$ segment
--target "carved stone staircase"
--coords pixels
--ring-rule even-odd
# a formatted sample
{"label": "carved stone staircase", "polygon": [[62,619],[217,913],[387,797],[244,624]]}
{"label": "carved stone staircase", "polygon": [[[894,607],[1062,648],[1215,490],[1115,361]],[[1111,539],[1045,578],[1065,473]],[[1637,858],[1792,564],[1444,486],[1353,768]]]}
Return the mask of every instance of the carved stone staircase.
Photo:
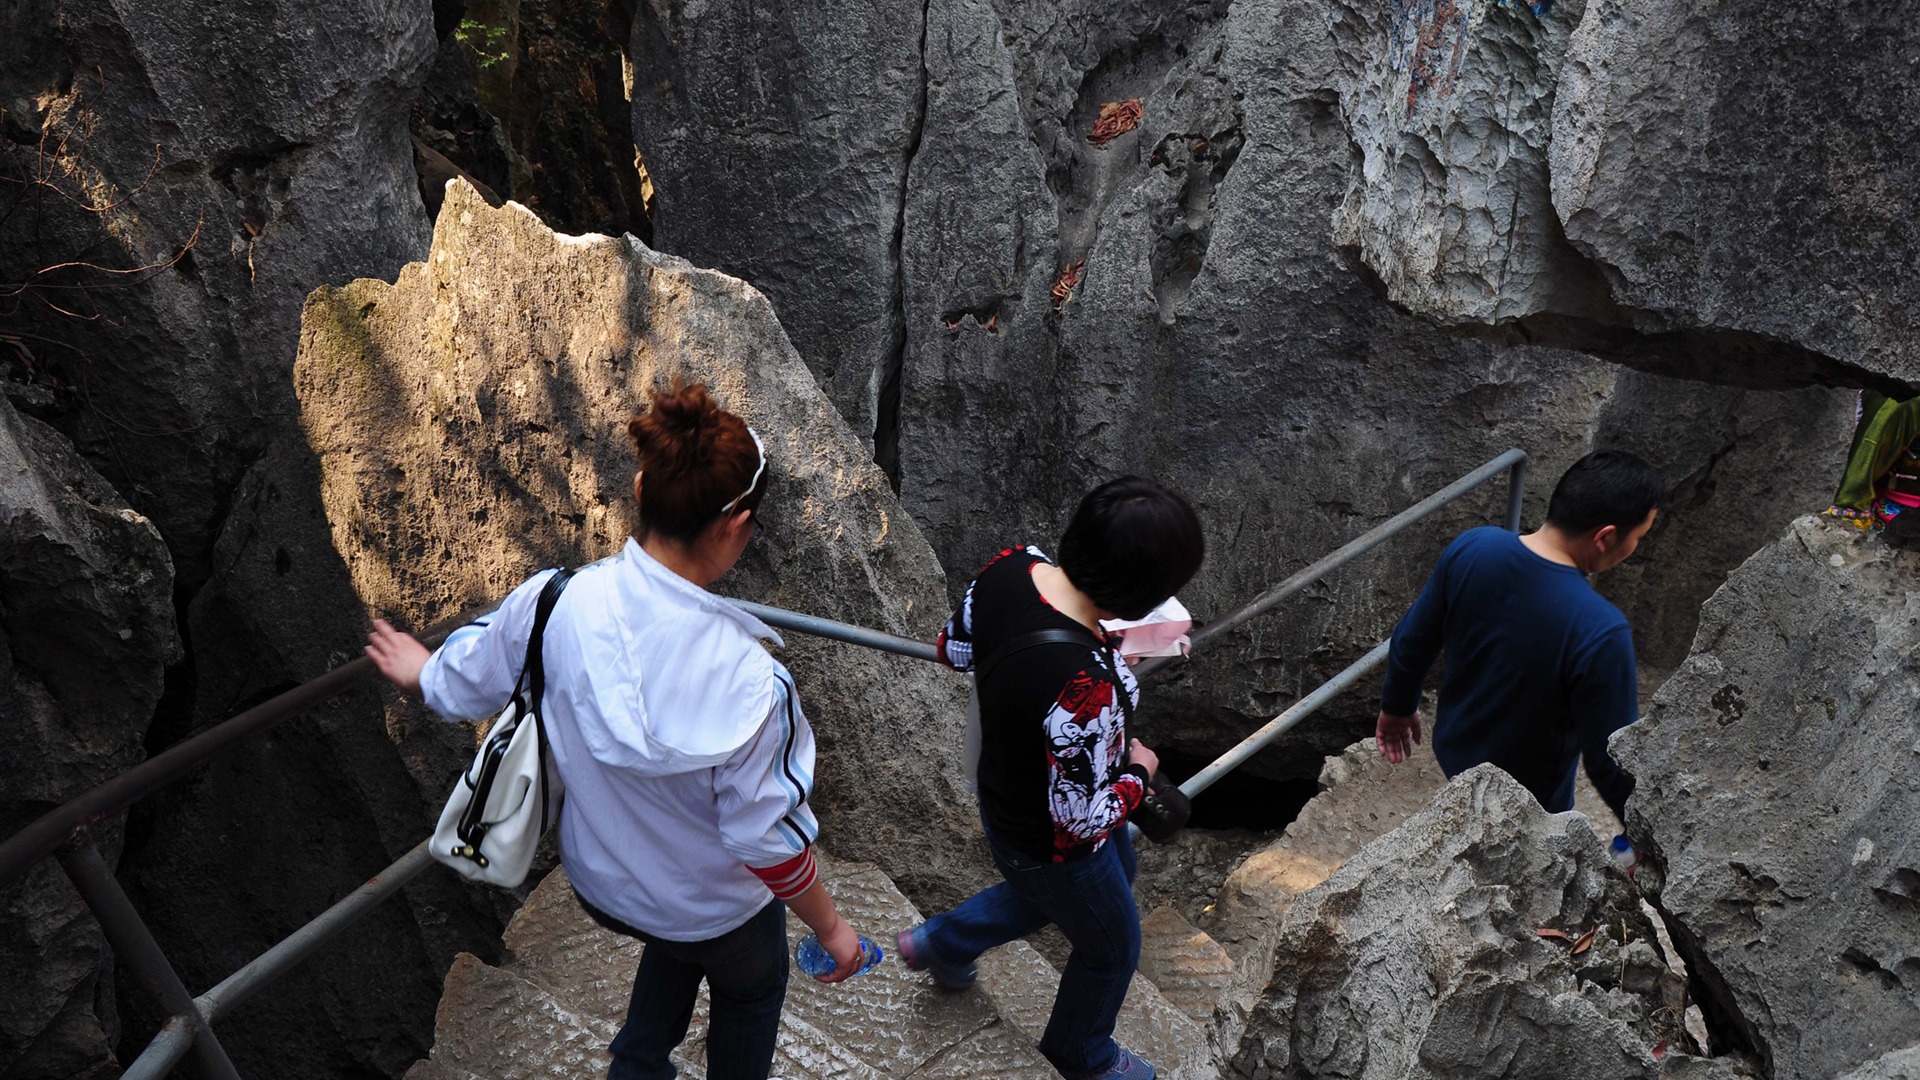
{"label": "carved stone staircase", "polygon": [[[958,1080],[988,1076],[1001,1080],[1054,1080],[1058,1075],[1034,1048],[1047,1018],[1059,973],[1031,946],[1018,941],[982,957],[977,986],[959,993],[936,990],[925,975],[910,972],[892,956],[892,934],[920,921],[921,915],[884,874],[869,865],[821,859],[822,877],[845,917],[881,942],[890,955],[885,963],[867,975],[836,985],[821,985],[796,973],[791,977],[773,1073],[788,1080]],[[406,1080],[495,1080],[539,1078],[578,1080],[606,1075],[607,1045],[621,1024],[642,945],[602,930],[580,911],[562,871],[555,870],[533,893],[505,932],[509,960],[497,969],[463,953],[450,970],[437,1016],[433,1054],[408,1072]],[[1142,977],[1135,977],[1116,1035],[1173,1080],[1210,1080],[1216,1076],[1203,1027]],[[678,1060],[684,1077],[704,1080],[705,992]],[[790,945],[806,928],[789,918]]]}
{"label": "carved stone staircase", "polygon": [[[882,872],[870,865],[821,858],[822,877],[845,917],[888,949],[888,960],[868,975],[831,987],[792,975],[773,1074],[791,1080],[877,1080],[881,1078],[1055,1080],[1057,1074],[1034,1048],[1050,1010],[1059,974],[1035,948],[1018,941],[982,957],[977,987],[962,993],[939,992],[925,975],[908,972],[891,954],[893,933],[919,922],[922,916]],[[1318,794],[1275,841],[1242,860],[1222,885],[1217,903],[1193,924],[1169,906],[1144,916],[1142,961],[1115,1034],[1171,1080],[1212,1080],[1220,1075],[1211,1057],[1209,1031],[1245,1005],[1227,1000],[1237,964],[1245,987],[1294,896],[1321,883],[1362,847],[1425,808],[1445,780],[1428,750],[1399,767],[1385,764],[1369,739],[1325,760]],[[406,1080],[502,1080],[525,1077],[577,1080],[605,1076],[607,1048],[624,1015],[641,944],[601,930],[577,907],[563,872],[556,870],[536,889],[505,932],[508,961],[497,969],[463,953],[447,976],[431,1058],[414,1066]],[[704,997],[679,1057],[683,1077],[704,1080]],[[1611,835],[1611,817],[1582,778],[1577,802],[1605,835]],[[805,927],[789,919],[789,943],[797,942]]]}

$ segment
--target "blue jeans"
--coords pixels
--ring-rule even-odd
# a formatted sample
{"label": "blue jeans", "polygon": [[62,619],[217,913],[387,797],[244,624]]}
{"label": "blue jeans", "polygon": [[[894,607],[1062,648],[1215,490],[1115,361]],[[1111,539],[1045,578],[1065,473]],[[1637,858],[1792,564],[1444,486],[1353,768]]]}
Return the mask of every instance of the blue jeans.
{"label": "blue jeans", "polygon": [[988,830],[986,840],[1005,882],[979,892],[949,912],[926,921],[925,934],[934,961],[962,966],[987,950],[1028,935],[1051,923],[1060,928],[1072,946],[1039,1050],[1067,1079],[1099,1073],[1113,1064],[1119,1050],[1111,1035],[1139,959],[1141,944],[1139,917],[1132,890],[1137,865],[1125,825],[1115,830],[1097,853],[1084,859],[1065,863],[1041,862],[1002,843]]}
{"label": "blue jeans", "polygon": [[674,1080],[677,1070],[668,1057],[686,1036],[703,976],[709,985],[711,1006],[707,1039],[707,1076],[712,1080],[764,1080],[770,1072],[788,977],[784,905],[775,899],[740,927],[700,943],[666,941],[626,924],[594,907],[575,893],[584,911],[604,928],[642,941],[647,946],[638,967],[625,1024],[612,1042],[609,1080]]}

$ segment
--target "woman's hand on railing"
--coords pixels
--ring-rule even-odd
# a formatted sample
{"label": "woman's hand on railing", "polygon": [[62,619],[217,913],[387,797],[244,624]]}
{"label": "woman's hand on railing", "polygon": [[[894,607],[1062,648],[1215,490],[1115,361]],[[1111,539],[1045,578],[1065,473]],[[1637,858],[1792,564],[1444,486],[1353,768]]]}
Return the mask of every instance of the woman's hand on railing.
{"label": "woman's hand on railing", "polygon": [[420,674],[432,652],[411,635],[396,630],[384,620],[375,618],[365,651],[381,674],[402,691],[416,697],[421,695]]}

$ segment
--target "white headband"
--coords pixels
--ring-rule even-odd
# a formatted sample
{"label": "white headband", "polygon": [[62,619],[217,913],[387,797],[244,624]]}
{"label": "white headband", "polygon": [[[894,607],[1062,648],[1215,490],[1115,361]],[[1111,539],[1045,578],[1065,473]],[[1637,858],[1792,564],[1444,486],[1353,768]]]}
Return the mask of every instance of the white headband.
{"label": "white headband", "polygon": [[767,463],[766,454],[762,440],[752,428],[748,427],[748,431],[754,442],[759,456],[758,464],[746,489],[739,495],[722,506],[719,512],[723,515],[731,513],[740,502],[750,495],[756,488]]}

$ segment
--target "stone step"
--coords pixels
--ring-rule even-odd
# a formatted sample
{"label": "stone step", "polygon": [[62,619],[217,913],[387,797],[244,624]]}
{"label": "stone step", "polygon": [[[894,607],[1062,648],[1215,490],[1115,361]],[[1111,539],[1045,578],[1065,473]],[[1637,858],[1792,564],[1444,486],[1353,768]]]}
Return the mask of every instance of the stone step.
{"label": "stone step", "polygon": [[1227,950],[1206,933],[1197,929],[1171,905],[1161,905],[1142,920],[1143,949],[1138,973],[1150,981],[1167,1001],[1203,1029],[1211,1024],[1214,1010],[1231,980],[1234,963]]}
{"label": "stone step", "polygon": [[[878,1080],[889,1077],[946,1080],[988,1076],[1001,1080],[1056,1080],[1057,1074],[1033,1049],[1050,1009],[1058,974],[1034,949],[1020,941],[983,959],[981,980],[972,992],[937,991],[925,976],[905,970],[895,957],[864,977],[829,987],[795,974],[790,984],[773,1073],[791,1080]],[[409,1072],[409,1080],[490,1080],[495,1077],[604,1075],[608,1044],[623,1020],[642,944],[599,929],[577,905],[563,871],[554,871],[537,887],[506,930],[506,962],[498,969],[463,954],[448,974],[432,1057]],[[1116,1036],[1155,1063],[1169,1080],[1214,1080],[1205,1031],[1143,978],[1135,979]],[[919,922],[921,915],[884,875],[872,866],[821,858],[822,880],[849,921],[893,951],[893,933]],[[705,992],[676,1061],[692,1080],[704,1077]],[[789,945],[806,932],[798,920],[789,920]]]}
{"label": "stone step", "polygon": [[[1158,1075],[1169,1080],[1213,1080],[1217,1077],[1206,1030],[1166,1000],[1148,978],[1136,973],[1116,1025],[1115,1039],[1155,1065]],[[1018,940],[980,958],[979,988],[1023,1035],[1029,1045],[1037,1043],[1049,1018],[1060,973],[1031,945]]]}

